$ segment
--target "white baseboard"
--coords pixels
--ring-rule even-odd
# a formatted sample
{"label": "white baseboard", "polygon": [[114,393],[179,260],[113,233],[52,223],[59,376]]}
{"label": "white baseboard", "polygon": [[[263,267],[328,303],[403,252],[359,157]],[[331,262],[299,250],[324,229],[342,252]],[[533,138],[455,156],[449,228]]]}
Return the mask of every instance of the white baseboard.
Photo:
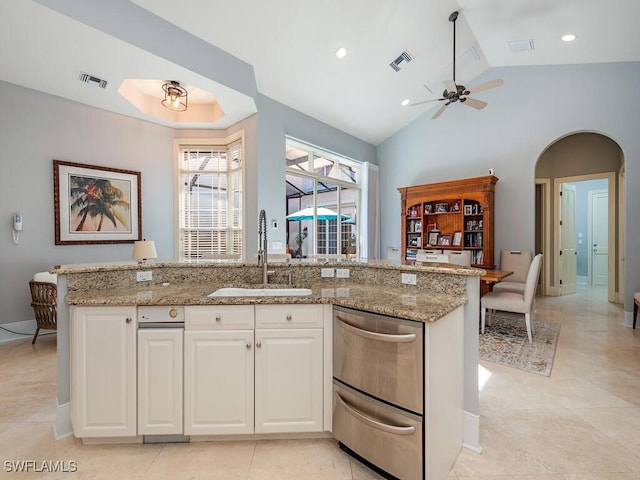
{"label": "white baseboard", "polygon": [[34,334],[37,327],[35,319],[29,320],[0,324],[0,343],[25,338]]}
{"label": "white baseboard", "polygon": [[480,416],[466,411],[464,411],[464,416],[463,421],[464,431],[463,446],[477,453],[482,453],[483,449],[480,443]]}
{"label": "white baseboard", "polygon": [[64,403],[66,404],[57,405],[56,412],[56,419],[54,424],[52,427],[54,440],[59,440],[73,435],[73,433],[70,418],[70,403]]}

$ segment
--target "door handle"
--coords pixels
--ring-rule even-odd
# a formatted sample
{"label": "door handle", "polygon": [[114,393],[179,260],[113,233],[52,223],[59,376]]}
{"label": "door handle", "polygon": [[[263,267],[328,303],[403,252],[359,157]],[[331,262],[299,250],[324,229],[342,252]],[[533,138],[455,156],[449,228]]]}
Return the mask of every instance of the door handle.
{"label": "door handle", "polygon": [[384,423],[365,414],[359,411],[354,407],[350,405],[336,392],[336,398],[348,414],[375,429],[388,433],[396,435],[413,435],[416,431],[415,427],[411,426],[397,426]]}
{"label": "door handle", "polygon": [[338,314],[336,317],[344,329],[356,335],[372,340],[381,341],[391,343],[410,343],[415,341],[418,335],[414,334],[385,334],[373,332],[356,327],[346,322]]}

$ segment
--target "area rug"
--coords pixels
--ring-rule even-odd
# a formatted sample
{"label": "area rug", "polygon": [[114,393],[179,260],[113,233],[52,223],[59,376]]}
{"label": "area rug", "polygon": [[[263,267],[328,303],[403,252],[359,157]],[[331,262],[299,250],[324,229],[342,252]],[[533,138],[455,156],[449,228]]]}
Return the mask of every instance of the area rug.
{"label": "area rug", "polygon": [[500,313],[490,315],[487,311],[487,324],[485,328],[485,334],[480,334],[479,347],[479,359],[550,377],[558,339],[560,331],[560,324],[535,320],[534,325],[533,343],[529,343],[523,317]]}

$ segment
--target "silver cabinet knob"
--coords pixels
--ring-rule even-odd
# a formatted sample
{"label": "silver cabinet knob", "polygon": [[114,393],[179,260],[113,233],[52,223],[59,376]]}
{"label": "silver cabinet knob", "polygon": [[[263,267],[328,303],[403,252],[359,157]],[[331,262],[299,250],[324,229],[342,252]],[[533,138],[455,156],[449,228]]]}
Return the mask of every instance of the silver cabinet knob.
{"label": "silver cabinet knob", "polygon": [[249,343],[246,344],[246,349],[249,350],[251,349],[251,344]]}
{"label": "silver cabinet knob", "polygon": [[260,341],[256,343],[256,347],[259,348],[261,348],[261,343]]}
{"label": "silver cabinet knob", "polygon": [[132,318],[131,317],[127,317],[126,319],[126,323],[130,323],[132,322]]}
{"label": "silver cabinet knob", "polygon": [[178,314],[177,310],[175,308],[171,308],[169,311],[169,316],[172,318],[176,318]]}
{"label": "silver cabinet knob", "polygon": [[286,317],[286,318],[287,321],[291,321],[292,319],[292,317],[289,313]]}
{"label": "silver cabinet knob", "polygon": [[216,316],[215,320],[216,322],[220,322],[221,320],[221,316],[219,315],[217,316]]}

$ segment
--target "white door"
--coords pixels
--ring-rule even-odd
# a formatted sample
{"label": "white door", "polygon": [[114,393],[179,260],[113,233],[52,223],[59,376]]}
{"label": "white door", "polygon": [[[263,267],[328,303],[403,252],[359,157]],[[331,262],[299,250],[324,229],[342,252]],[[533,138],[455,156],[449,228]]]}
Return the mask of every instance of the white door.
{"label": "white door", "polygon": [[137,407],[136,388],[136,307],[76,307],[71,310],[71,416],[74,435],[81,438],[135,436],[137,427],[136,416]]}
{"label": "white door", "polygon": [[589,191],[589,223],[590,255],[589,262],[590,282],[594,285],[608,285],[608,191],[606,190]]}
{"label": "white door", "polygon": [[165,328],[163,329],[139,329],[138,335],[138,435],[155,434],[183,434],[183,329]]}
{"label": "white door", "polygon": [[572,294],[576,292],[577,272],[577,254],[576,223],[575,215],[576,207],[576,187],[562,182],[561,187],[561,193],[560,232],[560,260],[559,281],[560,279],[559,291],[560,295]]}
{"label": "white door", "polygon": [[254,359],[253,346],[254,334],[253,330],[228,331],[185,331],[184,351],[184,435],[219,434],[242,434],[253,433],[254,421]]}
{"label": "white door", "polygon": [[268,330],[256,329],[255,371],[256,379],[255,433],[318,432],[323,431],[323,329],[278,329]]}

